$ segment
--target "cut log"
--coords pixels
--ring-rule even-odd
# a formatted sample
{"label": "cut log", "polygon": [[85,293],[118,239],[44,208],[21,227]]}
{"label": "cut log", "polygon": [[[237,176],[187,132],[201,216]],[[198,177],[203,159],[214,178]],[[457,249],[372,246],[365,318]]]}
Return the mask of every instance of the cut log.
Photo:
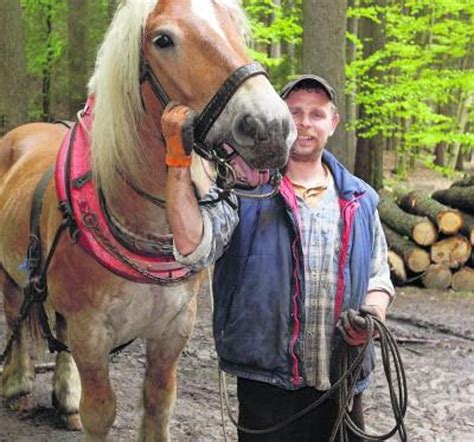
{"label": "cut log", "polygon": [[391,250],[395,251],[398,255],[402,256],[406,267],[413,272],[420,273],[426,270],[430,264],[430,256],[428,252],[419,247],[411,241],[405,238],[386,225],[383,226],[388,244]]}
{"label": "cut log", "polygon": [[474,269],[467,267],[463,267],[453,275],[452,282],[452,288],[457,291],[474,291]]}
{"label": "cut log", "polygon": [[431,264],[425,272],[422,278],[423,285],[427,288],[432,289],[439,289],[443,290],[448,288],[451,284],[452,278],[452,273],[448,265],[442,264]]}
{"label": "cut log", "polygon": [[469,175],[457,181],[453,182],[451,186],[449,187],[463,187],[474,186],[474,175]]}
{"label": "cut log", "polygon": [[399,203],[400,207],[408,212],[415,214],[427,216],[430,219],[438,226],[439,231],[448,235],[455,234],[462,228],[463,222],[463,215],[459,211],[443,205],[433,199],[426,193],[418,191],[413,191],[399,199]]}
{"label": "cut log", "polygon": [[433,193],[432,198],[442,203],[469,213],[474,214],[474,189],[473,185],[468,187],[454,187],[444,190],[440,190]]}
{"label": "cut log", "polygon": [[394,284],[398,286],[401,286],[405,284],[407,279],[406,271],[404,262],[402,257],[392,250],[388,250],[388,261],[390,269],[391,277]]}
{"label": "cut log", "polygon": [[417,244],[425,246],[433,244],[437,239],[437,233],[436,228],[428,218],[407,213],[400,208],[392,199],[386,197],[382,197],[379,204],[378,209],[381,220],[387,225],[397,232],[414,240]]}
{"label": "cut log", "polygon": [[434,263],[447,265],[451,268],[458,268],[465,264],[470,259],[472,248],[471,243],[464,236],[456,235],[439,241],[432,245],[431,250],[431,259]]}
{"label": "cut log", "polygon": [[474,216],[466,214],[463,214],[464,220],[463,228],[461,229],[461,233],[467,237],[470,241],[472,246],[474,246]]}

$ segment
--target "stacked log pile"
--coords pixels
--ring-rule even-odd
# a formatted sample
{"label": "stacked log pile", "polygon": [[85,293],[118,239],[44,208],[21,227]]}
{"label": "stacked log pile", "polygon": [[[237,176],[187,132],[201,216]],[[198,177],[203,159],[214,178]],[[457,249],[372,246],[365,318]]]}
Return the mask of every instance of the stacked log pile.
{"label": "stacked log pile", "polygon": [[389,263],[393,280],[396,285],[403,285],[412,281],[421,281],[426,288],[446,289],[450,287],[458,291],[474,291],[474,177],[469,177],[453,184],[451,188],[434,192],[432,195],[426,192],[416,191],[392,193],[382,191],[378,209],[389,248]]}

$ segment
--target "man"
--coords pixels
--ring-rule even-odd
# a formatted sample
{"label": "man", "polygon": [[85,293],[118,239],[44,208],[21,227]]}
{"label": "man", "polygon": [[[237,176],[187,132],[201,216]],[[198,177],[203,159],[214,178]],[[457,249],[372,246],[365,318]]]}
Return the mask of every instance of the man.
{"label": "man", "polygon": [[[200,268],[216,262],[214,276],[214,336],[221,369],[238,377],[239,423],[244,427],[258,429],[270,427],[287,419],[318,399],[338,379],[334,364],[341,352],[341,334],[348,345],[359,346],[368,338],[363,313],[371,313],[383,320],[394,292],[389,276],[386,245],[377,211],[377,195],[369,186],[350,174],[324,147],[339,123],[334,89],[323,78],[305,74],[287,85],[282,92],[297,127],[298,137],[292,148],[278,195],[274,198],[258,199],[239,197],[237,212],[225,202],[199,209],[192,188],[187,167],[170,167],[168,178],[167,215],[175,237],[175,256],[184,264]],[[239,441],[293,441],[328,441],[337,416],[337,403],[330,398],[313,411],[282,430],[265,435],[254,435],[239,431]],[[165,111],[162,121],[170,157],[188,158],[189,147],[175,140],[191,120],[189,108],[178,106]],[[351,417],[363,427],[361,394],[368,384],[373,362],[373,347],[367,357],[355,393]]]}

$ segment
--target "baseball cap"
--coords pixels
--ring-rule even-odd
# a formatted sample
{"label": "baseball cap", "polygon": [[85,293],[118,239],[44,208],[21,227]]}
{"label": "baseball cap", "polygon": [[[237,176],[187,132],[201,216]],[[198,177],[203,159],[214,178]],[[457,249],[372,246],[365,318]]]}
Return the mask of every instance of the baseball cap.
{"label": "baseball cap", "polygon": [[280,94],[281,98],[286,99],[287,97],[294,88],[302,83],[314,83],[314,86],[322,89],[327,95],[330,100],[336,105],[336,95],[335,91],[329,83],[323,78],[319,76],[311,74],[305,74],[299,76],[284,86]]}

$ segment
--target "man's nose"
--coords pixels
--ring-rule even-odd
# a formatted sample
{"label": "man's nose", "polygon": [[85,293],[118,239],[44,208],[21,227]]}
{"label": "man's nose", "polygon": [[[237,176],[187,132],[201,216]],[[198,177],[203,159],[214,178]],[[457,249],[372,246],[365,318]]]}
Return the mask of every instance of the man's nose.
{"label": "man's nose", "polygon": [[311,123],[308,115],[302,115],[299,122],[297,123],[302,127],[310,127]]}

